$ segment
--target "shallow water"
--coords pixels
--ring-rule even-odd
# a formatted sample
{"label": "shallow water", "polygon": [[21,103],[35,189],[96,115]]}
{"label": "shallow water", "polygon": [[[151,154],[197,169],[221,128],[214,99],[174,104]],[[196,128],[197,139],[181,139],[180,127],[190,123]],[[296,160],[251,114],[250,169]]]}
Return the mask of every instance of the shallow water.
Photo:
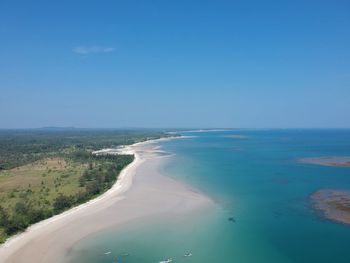
{"label": "shallow water", "polygon": [[[211,197],[218,205],[216,209],[188,218],[161,218],[144,221],[135,221],[122,228],[100,232],[83,240],[72,249],[70,262],[100,263],[115,262],[158,262],[168,257],[174,258],[174,262],[244,262],[249,263],[280,262],[335,262],[350,262],[348,247],[350,243],[350,226],[335,223],[321,218],[311,207],[309,196],[316,190],[325,188],[340,189],[350,189],[350,167],[331,167],[300,163],[300,158],[324,156],[350,156],[350,130],[238,130],[221,132],[185,133],[197,137],[161,142],[166,151],[176,154],[164,169],[166,173],[191,185]],[[185,252],[192,252],[193,257],[184,257]],[[103,253],[107,251],[112,251],[107,256]],[[128,252],[130,256],[121,256]]]}

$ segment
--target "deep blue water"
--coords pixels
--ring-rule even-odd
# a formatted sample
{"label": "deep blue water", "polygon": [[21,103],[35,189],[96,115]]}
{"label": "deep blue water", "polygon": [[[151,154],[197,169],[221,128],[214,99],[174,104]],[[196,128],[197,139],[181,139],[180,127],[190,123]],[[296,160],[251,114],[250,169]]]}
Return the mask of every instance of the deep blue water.
{"label": "deep blue water", "polygon": [[[188,133],[192,138],[168,141],[162,143],[165,150],[176,155],[164,169],[173,177],[186,182],[212,198],[218,205],[217,209],[199,218],[182,219],[177,222],[144,222],[119,230],[102,232],[79,244],[80,248],[85,248],[84,256],[78,253],[71,262],[113,262],[114,259],[103,256],[93,256],[108,244],[113,244],[116,251],[129,251],[131,256],[120,259],[124,262],[157,262],[166,255],[175,257],[174,262],[231,262],[254,263],[276,262],[280,263],[295,262],[301,263],[317,262],[350,263],[350,226],[334,223],[323,218],[311,208],[309,197],[314,191],[327,188],[338,189],[350,189],[350,168],[321,166],[299,163],[299,159],[305,157],[330,156],[350,156],[350,130],[237,130],[220,132]],[[186,250],[191,250],[193,255],[190,259],[181,256]],[[240,135],[240,138],[233,138],[228,135]],[[233,217],[235,222],[228,221],[228,217]]]}

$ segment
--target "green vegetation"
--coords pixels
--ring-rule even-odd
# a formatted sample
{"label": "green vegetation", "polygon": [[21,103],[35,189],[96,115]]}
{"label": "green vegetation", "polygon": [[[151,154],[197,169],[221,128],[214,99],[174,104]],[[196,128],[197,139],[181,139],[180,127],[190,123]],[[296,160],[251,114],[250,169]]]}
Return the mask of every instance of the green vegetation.
{"label": "green vegetation", "polygon": [[168,135],[161,131],[145,130],[121,130],[79,129],[64,129],[46,128],[48,129],[26,130],[0,130],[0,169],[6,170],[36,161],[48,157],[55,156],[59,153],[63,154],[78,150],[97,150],[108,147],[116,147],[120,145],[129,145],[138,142],[163,137]]}
{"label": "green vegetation", "polygon": [[104,192],[113,185],[122,169],[134,160],[132,155],[107,155],[97,156],[90,153],[94,150],[98,150],[105,147],[115,147],[120,145],[129,144],[146,140],[159,138],[167,135],[161,132],[142,130],[131,131],[109,130],[77,130],[49,131],[39,130],[19,131],[0,131],[0,243],[4,241],[7,237],[25,229],[30,225],[82,203]]}

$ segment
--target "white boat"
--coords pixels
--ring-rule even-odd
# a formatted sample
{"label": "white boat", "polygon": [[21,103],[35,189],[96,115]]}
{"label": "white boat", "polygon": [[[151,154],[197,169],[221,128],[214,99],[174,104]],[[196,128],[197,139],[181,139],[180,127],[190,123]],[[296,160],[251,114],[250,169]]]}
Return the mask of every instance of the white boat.
{"label": "white boat", "polygon": [[188,257],[192,256],[192,253],[189,252],[189,253],[184,254],[184,257]]}
{"label": "white boat", "polygon": [[112,251],[108,251],[103,254],[107,255],[111,253],[111,252]]}
{"label": "white boat", "polygon": [[173,261],[171,258],[158,262],[161,263],[169,263]]}

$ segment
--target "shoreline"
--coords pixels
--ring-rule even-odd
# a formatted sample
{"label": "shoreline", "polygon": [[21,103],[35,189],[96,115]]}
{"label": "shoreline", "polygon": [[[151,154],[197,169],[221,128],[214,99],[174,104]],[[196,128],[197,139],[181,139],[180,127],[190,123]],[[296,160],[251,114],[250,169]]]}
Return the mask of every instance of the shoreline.
{"label": "shoreline", "polygon": [[[112,187],[105,192],[95,198],[90,200],[77,206],[71,208],[59,214],[53,216],[42,221],[36,223],[30,226],[24,231],[17,234],[7,239],[4,243],[0,245],[0,256],[2,247],[7,247],[11,245],[19,239],[23,235],[38,228],[67,216],[80,210],[86,208],[90,205],[100,201],[109,195],[120,189],[123,185],[123,179],[128,170],[132,167],[136,165],[140,158],[134,153],[134,160],[121,171],[116,181],[112,186]],[[131,146],[133,145],[128,145]]]}
{"label": "shoreline", "polygon": [[[150,140],[139,142],[129,145],[124,145],[118,150],[118,154],[130,154],[134,155],[134,160],[121,171],[117,179],[110,189],[109,189],[100,195],[94,198],[89,200],[86,202],[73,207],[61,213],[48,218],[29,226],[25,231],[18,233],[13,236],[9,237],[3,244],[0,244],[0,256],[1,254],[1,249],[4,247],[8,247],[25,233],[60,219],[73,213],[81,209],[83,209],[94,203],[104,199],[106,197],[111,194],[116,193],[116,191],[121,190],[128,190],[127,188],[123,189],[123,179],[127,173],[132,167],[137,166],[138,162],[140,159],[137,153],[130,148],[141,145],[149,143],[156,143],[162,141],[175,139],[183,137],[181,136],[177,137],[169,137]],[[126,185],[129,187],[132,185]],[[99,150],[104,151],[105,149]]]}
{"label": "shoreline", "polygon": [[[51,262],[61,262],[67,251],[70,247],[83,238],[109,226],[118,225],[122,223],[127,223],[131,220],[137,218],[145,217],[152,214],[162,213],[167,211],[167,203],[163,204],[165,209],[155,206],[167,193],[166,191],[161,195],[154,194],[152,202],[148,204],[136,211],[132,207],[139,201],[136,195],[136,200],[132,200],[134,196],[132,189],[137,188],[137,195],[142,195],[150,186],[155,188],[159,187],[160,192],[164,188],[168,187],[169,191],[174,190],[178,191],[179,195],[177,200],[176,193],[168,196],[169,205],[177,205],[180,201],[184,203],[183,195],[187,195],[186,198],[193,198],[193,200],[189,200],[190,210],[198,205],[208,204],[212,203],[209,199],[199,194],[192,191],[186,186],[163,175],[158,174],[157,180],[153,180],[151,186],[147,181],[135,188],[133,181],[137,173],[146,174],[150,171],[155,172],[156,167],[168,156],[163,156],[159,155],[159,146],[151,147],[160,141],[184,138],[187,136],[175,137],[163,138],[141,142],[126,146],[120,149],[120,153],[133,153],[135,157],[133,162],[122,170],[117,180],[111,188],[101,195],[89,201],[57,215],[37,223],[31,226],[25,231],[10,238],[0,246],[0,262]],[[119,210],[124,209],[123,218],[116,220],[107,216],[112,212]],[[59,246],[52,247],[54,243],[59,243]],[[116,207],[115,211],[110,210],[111,207]],[[102,218],[99,225],[97,218]],[[62,235],[65,231],[68,236]],[[126,202],[129,207],[124,207]],[[41,250],[44,255],[39,255]],[[83,226],[80,221],[86,223]],[[143,169],[138,169],[143,165]],[[71,231],[77,231],[72,234]],[[106,214],[106,218],[102,217]]]}

